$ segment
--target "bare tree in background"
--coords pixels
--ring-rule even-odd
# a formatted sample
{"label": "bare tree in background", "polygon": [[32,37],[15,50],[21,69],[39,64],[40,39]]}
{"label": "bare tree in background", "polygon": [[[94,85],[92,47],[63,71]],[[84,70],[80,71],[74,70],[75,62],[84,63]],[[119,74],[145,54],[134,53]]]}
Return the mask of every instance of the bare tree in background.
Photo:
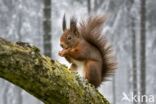
{"label": "bare tree in background", "polygon": [[[22,11],[20,10],[19,11],[17,14],[18,20],[17,29],[18,41],[22,41],[22,36],[21,31],[23,19],[22,21]],[[23,101],[22,96],[22,89],[15,86],[14,89],[14,90],[16,94],[16,103],[18,104],[22,104]],[[19,2],[19,4],[20,6],[22,1],[21,0]],[[20,9],[21,9],[22,8],[18,8]]]}
{"label": "bare tree in background", "polygon": [[[135,19],[134,14],[131,10],[130,15],[131,15],[130,18],[131,32],[131,34],[132,38],[131,36],[132,42],[132,68],[133,78],[132,76],[133,80],[132,78],[133,82],[133,95],[136,96],[138,95],[137,82],[137,59],[136,44],[136,32],[135,27],[136,29],[135,21],[136,17]],[[131,4],[132,5],[134,4],[134,0],[130,0]],[[133,104],[137,104],[138,102],[134,100],[133,103]],[[131,9],[132,7],[131,5]]]}
{"label": "bare tree in background", "polygon": [[[133,95],[136,96],[138,95],[137,82],[137,59],[136,44],[136,32],[135,27],[136,29],[135,20],[136,19],[134,15],[135,15],[132,10],[133,9],[134,1],[135,0],[129,0],[127,1],[126,2],[126,6],[128,13],[127,12],[128,18],[128,22],[129,20],[128,25],[128,29],[130,26],[130,34],[132,41],[131,40],[132,44],[132,71],[130,69],[127,74],[128,74],[129,78],[132,76],[132,83],[130,80],[128,83],[129,90],[131,85],[132,85],[133,91]],[[133,104],[137,104],[137,103],[134,99]],[[129,74],[132,72],[133,74],[134,75]]]}
{"label": "bare tree in background", "polygon": [[[140,30],[141,28],[140,33],[140,94],[141,96],[146,95],[146,0],[140,0],[141,4],[141,9],[140,14],[141,12],[141,17],[140,17],[141,19]],[[146,104],[146,100],[144,96],[143,102],[144,101],[142,104]]]}
{"label": "bare tree in background", "polygon": [[88,13],[90,16],[91,10],[91,0],[87,0],[87,7]]}
{"label": "bare tree in background", "polygon": [[[21,2],[21,0],[15,1],[17,2],[10,0],[4,0],[2,1],[9,11],[8,13],[8,17],[13,21],[12,15],[16,12],[15,16],[16,14],[17,16],[17,27],[15,27],[16,31],[17,31],[18,41],[22,41],[21,31],[22,23],[22,16],[21,11],[18,11],[17,9],[19,5],[21,5],[22,0]],[[9,89],[11,89],[11,88],[10,84],[6,81],[3,81],[5,86],[3,97],[3,104],[9,104],[13,103],[8,101],[8,99],[11,97],[7,97],[9,96]],[[12,99],[11,100],[15,99],[16,102],[14,103],[18,104],[22,104],[22,98],[21,94],[22,90],[20,88],[14,87],[13,90],[15,93],[14,98],[10,98]],[[14,35],[10,36],[13,38],[10,40],[14,40],[15,41]]]}
{"label": "bare tree in background", "polygon": [[105,0],[95,0],[93,1],[93,5],[92,6],[92,1],[91,0],[87,0],[87,9],[89,14],[92,12],[97,12],[97,11],[102,5],[104,1]]}
{"label": "bare tree in background", "polygon": [[102,5],[105,0],[94,0],[94,12],[96,12]]}
{"label": "bare tree in background", "polygon": [[[131,29],[132,33],[132,62],[133,76],[133,95],[136,96],[137,94],[137,66],[136,53],[136,38],[135,25],[135,17],[132,16],[131,19],[131,27],[132,31]],[[134,99],[133,104],[137,104],[137,103]]]}
{"label": "bare tree in background", "polygon": [[20,10],[18,14],[17,13],[18,17],[18,22],[17,29],[18,41],[22,41],[21,29],[22,27],[22,14]]}
{"label": "bare tree in background", "polygon": [[43,27],[44,33],[43,38],[44,50],[44,54],[47,56],[51,57],[51,0],[43,0],[44,4],[44,18]]}
{"label": "bare tree in background", "polygon": [[9,104],[7,99],[9,88],[10,86],[8,85],[10,84],[5,81],[3,81],[3,83],[5,86],[4,92],[3,95],[3,104]]}
{"label": "bare tree in background", "polygon": [[116,80],[115,82],[115,76],[113,76],[112,85],[113,98],[113,104],[116,104],[116,85],[115,87],[116,83],[115,85]]}

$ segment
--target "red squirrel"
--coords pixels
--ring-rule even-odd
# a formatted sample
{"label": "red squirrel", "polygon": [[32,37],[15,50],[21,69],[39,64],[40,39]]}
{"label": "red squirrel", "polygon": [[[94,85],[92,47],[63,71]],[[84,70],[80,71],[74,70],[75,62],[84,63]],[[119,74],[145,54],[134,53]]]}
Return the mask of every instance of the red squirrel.
{"label": "red squirrel", "polygon": [[109,43],[108,42],[106,38],[102,33],[102,29],[105,21],[105,16],[91,16],[85,21],[80,22],[80,24],[81,25],[77,26],[77,22],[75,18],[71,18],[70,23],[70,28],[68,29],[66,28],[66,24],[65,15],[63,18],[62,28],[63,26],[63,33],[60,39],[60,45],[63,49],[59,53],[60,56],[65,57],[65,58],[71,65],[70,70],[73,71],[79,71],[86,78],[89,83],[93,84],[96,88],[99,87],[103,80],[108,80],[107,77],[113,74],[115,69],[116,69],[117,64],[115,60],[114,61],[114,57],[112,54],[112,46],[107,44]]}

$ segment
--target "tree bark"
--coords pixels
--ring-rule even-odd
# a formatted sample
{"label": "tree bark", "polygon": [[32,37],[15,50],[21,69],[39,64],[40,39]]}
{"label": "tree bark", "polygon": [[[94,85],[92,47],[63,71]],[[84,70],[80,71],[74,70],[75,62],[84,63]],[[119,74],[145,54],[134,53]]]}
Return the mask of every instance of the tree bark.
{"label": "tree bark", "polygon": [[[22,25],[22,20],[23,22],[22,18],[23,20],[22,13],[20,10],[17,14],[18,18],[17,32],[18,37],[18,41],[22,41],[22,37],[23,38],[21,33]],[[17,102],[16,100],[16,104],[22,104],[23,100],[22,95],[22,90],[16,87],[15,86],[14,91],[16,91],[16,94],[17,92],[15,99],[16,97]],[[19,4],[22,5],[21,1],[22,2],[21,0]],[[4,102],[4,104],[5,104],[5,103]]]}
{"label": "tree bark", "polygon": [[94,0],[94,12],[97,12],[99,8],[103,5],[104,0]]}
{"label": "tree bark", "polygon": [[43,40],[44,44],[43,42],[44,46],[44,55],[51,57],[51,4],[52,0],[46,0],[42,1],[44,2],[44,11],[43,9],[44,14],[44,18],[45,20],[43,22],[43,29],[44,31]]}
{"label": "tree bark", "polygon": [[[136,48],[136,39],[135,24],[135,17],[132,16],[131,18],[131,22],[132,36],[132,62],[133,76],[133,95],[136,96],[138,95],[137,91],[138,93],[137,84],[137,58],[136,53],[137,55]],[[133,104],[137,104],[138,102],[137,103],[134,99]]]}
{"label": "tree bark", "polygon": [[113,76],[112,88],[113,96],[113,104],[116,104],[116,86],[114,85],[116,85],[115,81],[116,83],[115,76]]}
{"label": "tree bark", "polygon": [[87,5],[88,15],[90,15],[91,11],[91,0],[87,0]]}
{"label": "tree bark", "polygon": [[[142,0],[140,1],[141,3],[141,8],[139,9],[141,9],[140,13],[141,11],[140,17],[141,15],[141,19],[140,23],[141,21],[140,28],[141,28],[140,33],[140,94],[141,96],[146,95],[146,0]],[[146,100],[144,97],[143,102],[142,104],[146,104]]]}
{"label": "tree bark", "polygon": [[13,43],[4,39],[0,38],[0,77],[5,79],[22,88],[45,103],[46,104],[109,104],[109,103],[92,85],[88,83],[84,79],[79,77],[77,74],[73,73],[64,65],[63,65],[56,61],[51,59],[50,58],[40,54],[38,48],[34,46],[31,46],[27,43],[17,42],[19,43]]}

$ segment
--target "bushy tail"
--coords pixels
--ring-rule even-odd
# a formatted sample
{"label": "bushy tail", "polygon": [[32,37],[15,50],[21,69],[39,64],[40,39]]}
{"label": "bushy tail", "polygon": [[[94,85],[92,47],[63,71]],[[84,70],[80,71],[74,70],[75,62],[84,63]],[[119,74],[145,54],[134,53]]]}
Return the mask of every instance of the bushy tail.
{"label": "bushy tail", "polygon": [[87,21],[82,21],[80,24],[79,31],[80,33],[84,38],[86,40],[91,44],[98,48],[101,54],[103,59],[103,63],[102,76],[103,80],[108,80],[107,78],[114,73],[114,71],[117,67],[117,63],[114,59],[114,56],[112,54],[112,46],[107,44],[109,43],[108,42],[106,38],[102,33],[103,26],[106,18],[105,16],[93,16],[89,17]]}

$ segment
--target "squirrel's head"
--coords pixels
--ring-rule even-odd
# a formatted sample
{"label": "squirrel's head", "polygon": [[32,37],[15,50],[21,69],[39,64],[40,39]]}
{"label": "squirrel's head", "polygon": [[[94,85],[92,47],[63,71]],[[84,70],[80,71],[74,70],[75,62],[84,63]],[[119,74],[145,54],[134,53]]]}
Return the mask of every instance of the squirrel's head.
{"label": "squirrel's head", "polygon": [[63,18],[62,30],[63,28],[63,33],[60,39],[60,46],[65,49],[72,49],[78,44],[79,40],[79,34],[77,26],[77,23],[75,18],[71,18],[70,23],[70,28],[68,29],[66,28],[66,24],[65,15]]}

